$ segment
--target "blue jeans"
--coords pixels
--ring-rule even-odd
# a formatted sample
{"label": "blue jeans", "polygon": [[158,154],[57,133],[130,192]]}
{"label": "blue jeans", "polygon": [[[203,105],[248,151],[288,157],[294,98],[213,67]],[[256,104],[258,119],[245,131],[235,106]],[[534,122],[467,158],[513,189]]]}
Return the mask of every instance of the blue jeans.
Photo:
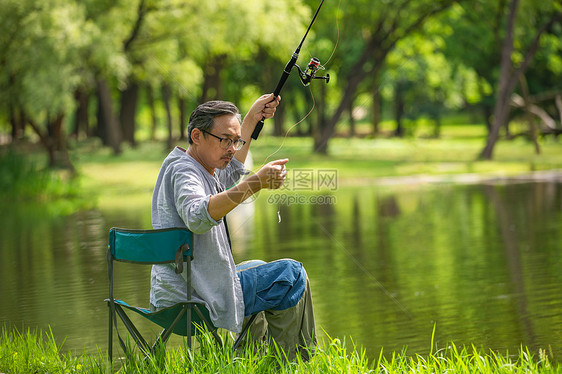
{"label": "blue jeans", "polygon": [[[310,288],[306,273],[301,263],[288,259],[267,263],[257,260],[248,261],[237,265],[237,274],[241,283],[244,297],[246,317],[257,312],[257,317],[249,328],[249,338],[257,343],[266,343],[270,340],[274,340],[279,348],[284,351],[289,361],[293,361],[298,354],[306,362],[314,353],[317,342],[315,328],[315,323]],[[249,316],[245,320],[246,325],[249,321]]]}
{"label": "blue jeans", "polygon": [[301,298],[306,288],[307,276],[303,265],[299,262],[289,259],[283,259],[267,263],[259,260],[253,260],[244,262],[236,266],[236,270],[242,286],[245,308],[245,317],[265,310],[284,310],[295,306]]}

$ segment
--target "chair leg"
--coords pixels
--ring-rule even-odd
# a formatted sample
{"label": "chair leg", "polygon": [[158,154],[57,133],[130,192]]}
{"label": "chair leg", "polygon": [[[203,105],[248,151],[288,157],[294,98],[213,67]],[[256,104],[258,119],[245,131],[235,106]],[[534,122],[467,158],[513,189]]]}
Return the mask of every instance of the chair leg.
{"label": "chair leg", "polygon": [[170,326],[170,327],[167,328],[164,333],[161,337],[162,337],[163,342],[166,342],[171,334],[172,334],[173,330],[177,324],[181,319],[186,311],[186,310],[185,306],[179,314],[178,312],[178,314]]}
{"label": "chair leg", "polygon": [[110,304],[108,302],[109,316],[109,327],[108,332],[109,330],[108,341],[108,352],[110,363],[112,363],[112,359],[113,335],[113,312]]}
{"label": "chair leg", "polygon": [[219,345],[219,347],[223,347],[223,343],[222,340],[218,334],[215,329],[213,329],[211,324],[207,319],[202,313],[197,305],[193,305],[194,310],[195,310],[199,317],[205,324],[208,329],[212,334],[215,339]]}
{"label": "chair leg", "polygon": [[192,309],[191,305],[186,305],[187,321],[186,331],[187,335],[186,336],[188,349],[191,350],[192,346],[192,342],[191,338],[192,334]]}
{"label": "chair leg", "polygon": [[[153,353],[158,344],[162,343],[163,344],[166,342],[173,332],[175,325],[179,322],[183,315],[186,311],[185,306],[172,323],[168,328],[163,329],[159,336],[156,340],[152,346],[151,350]],[[190,340],[188,340],[188,345],[190,342]]]}
{"label": "chair leg", "polygon": [[116,304],[115,309],[117,313],[121,319],[124,325],[127,329],[135,341],[137,345],[142,350],[145,355],[148,355],[150,351],[150,347],[146,341],[123,310],[120,305]]}
{"label": "chair leg", "polygon": [[235,350],[238,348],[242,341],[248,333],[249,329],[255,320],[258,314],[256,313],[250,317],[250,319],[246,325],[244,327],[242,331],[236,340],[233,346],[233,350]]}
{"label": "chair leg", "polygon": [[156,348],[161,342],[164,343],[162,339],[165,334],[166,334],[167,330],[168,329],[163,329],[156,340],[154,342],[151,348],[151,352],[154,352]]}

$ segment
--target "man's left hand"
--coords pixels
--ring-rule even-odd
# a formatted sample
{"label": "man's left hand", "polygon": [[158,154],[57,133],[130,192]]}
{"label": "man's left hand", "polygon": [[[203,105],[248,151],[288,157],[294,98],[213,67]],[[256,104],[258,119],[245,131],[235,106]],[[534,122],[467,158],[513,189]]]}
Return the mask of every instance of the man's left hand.
{"label": "man's left hand", "polygon": [[277,107],[280,103],[281,97],[277,96],[275,99],[273,94],[267,94],[262,96],[255,101],[247,115],[250,118],[257,123],[259,121],[263,118],[269,119],[273,117]]}

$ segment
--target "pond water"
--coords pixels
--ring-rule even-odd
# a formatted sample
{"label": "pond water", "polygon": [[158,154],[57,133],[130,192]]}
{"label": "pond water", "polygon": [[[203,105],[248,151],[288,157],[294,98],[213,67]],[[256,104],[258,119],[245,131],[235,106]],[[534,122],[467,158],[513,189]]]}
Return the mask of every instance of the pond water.
{"label": "pond water", "polygon": [[[262,193],[253,203],[240,206],[229,218],[235,260],[293,258],[303,262],[310,278],[318,332],[366,347],[368,357],[377,358],[382,347],[387,354],[407,348],[408,353],[428,354],[434,325],[436,347],[443,348],[450,342],[516,354],[521,344],[536,352],[543,347],[559,362],[562,356],[562,174],[548,180],[534,181],[522,179],[465,185],[445,184],[345,187],[324,194],[304,193],[290,205],[281,205],[281,223],[277,218],[277,194]],[[147,190],[145,197],[131,199],[142,202],[60,216],[55,205],[3,204],[0,210],[0,326],[4,328],[51,328],[59,343],[64,341],[63,350],[81,353],[107,349],[107,307],[103,300],[108,294],[106,259],[107,233],[110,227],[150,228],[150,194]],[[149,267],[144,266],[123,269],[116,295],[140,306],[148,306]],[[143,324],[145,331],[153,328]]]}

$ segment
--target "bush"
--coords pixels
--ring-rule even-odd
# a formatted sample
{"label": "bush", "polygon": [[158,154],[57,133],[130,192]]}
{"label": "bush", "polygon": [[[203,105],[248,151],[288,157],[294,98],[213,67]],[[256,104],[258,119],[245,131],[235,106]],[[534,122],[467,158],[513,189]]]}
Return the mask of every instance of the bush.
{"label": "bush", "polygon": [[74,197],[78,195],[78,188],[76,180],[71,176],[64,177],[64,175],[59,172],[47,169],[42,169],[29,157],[20,154],[13,150],[9,150],[0,152],[0,198],[15,200],[50,200],[60,198]]}

